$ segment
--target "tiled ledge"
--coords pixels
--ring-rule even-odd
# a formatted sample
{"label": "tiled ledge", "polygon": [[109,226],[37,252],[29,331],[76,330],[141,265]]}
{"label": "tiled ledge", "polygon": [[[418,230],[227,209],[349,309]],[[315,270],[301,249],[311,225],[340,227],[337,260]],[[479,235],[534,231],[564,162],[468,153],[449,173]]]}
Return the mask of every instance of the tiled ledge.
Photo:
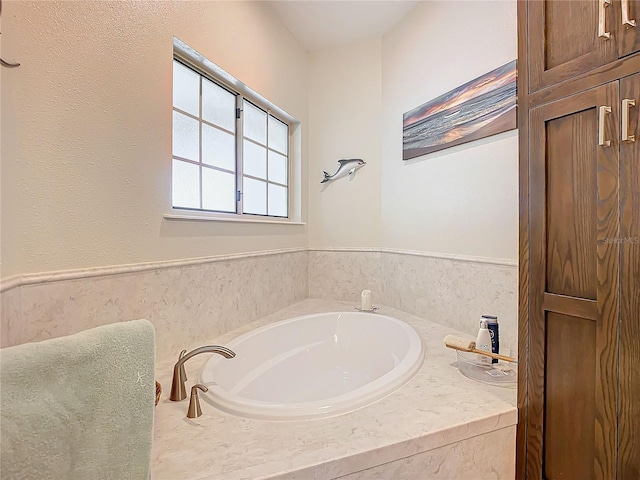
{"label": "tiled ledge", "polygon": [[11,276],[0,281],[0,292],[24,285],[40,284],[68,280],[114,275],[137,272],[142,272],[162,269],[219,262],[239,259],[256,258],[275,255],[302,252],[308,251],[306,247],[262,251],[232,254],[163,261],[121,265],[68,270]]}
{"label": "tiled ledge", "polygon": [[338,252],[371,253],[383,253],[424,257],[449,260],[464,262],[477,263],[517,268],[518,264],[516,260],[498,258],[463,255],[432,252],[411,250],[388,248],[378,248],[374,247],[360,248],[326,247],[309,247],[307,251],[320,252]]}
{"label": "tiled ledge", "polygon": [[491,258],[396,249],[368,247],[362,248],[316,247],[293,248],[201,257],[182,259],[111,266],[95,267],[10,276],[0,280],[0,293],[20,286],[55,282],[60,281],[147,271],[169,268],[234,260],[308,251],[319,252],[384,253],[425,257],[509,267],[518,267],[515,260]]}

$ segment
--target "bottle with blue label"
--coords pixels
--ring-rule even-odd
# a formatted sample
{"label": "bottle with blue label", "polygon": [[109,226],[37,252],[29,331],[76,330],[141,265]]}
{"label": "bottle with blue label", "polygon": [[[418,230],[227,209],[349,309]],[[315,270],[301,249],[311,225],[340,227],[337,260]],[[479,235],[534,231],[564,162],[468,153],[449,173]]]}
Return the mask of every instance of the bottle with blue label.
{"label": "bottle with blue label", "polygon": [[[491,339],[491,349],[492,353],[499,354],[499,331],[498,320],[497,316],[487,315],[482,315],[482,320],[486,320]],[[492,359],[492,363],[498,363],[498,359]]]}

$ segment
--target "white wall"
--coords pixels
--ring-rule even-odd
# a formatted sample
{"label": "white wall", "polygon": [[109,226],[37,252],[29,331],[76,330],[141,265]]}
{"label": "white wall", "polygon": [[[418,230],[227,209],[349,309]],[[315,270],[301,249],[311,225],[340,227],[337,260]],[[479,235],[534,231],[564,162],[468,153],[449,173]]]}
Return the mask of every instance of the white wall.
{"label": "white wall", "polygon": [[[516,1],[456,1],[422,2],[381,39],[368,40],[308,55],[260,2],[126,2],[5,2],[2,17],[3,56],[22,62],[20,69],[2,69],[1,276],[65,269],[173,259],[292,247],[383,247],[511,259],[517,258],[517,135],[515,131],[445,150],[404,163],[401,158],[401,114],[516,57]],[[161,216],[170,210],[171,55],[174,34],[300,120],[303,124],[302,185],[308,186],[308,238],[305,226],[254,225],[166,221]],[[369,163],[351,181],[344,179],[322,186],[322,169],[334,173],[339,157],[361,157]],[[303,194],[302,217],[306,219],[307,203]]]}
{"label": "white wall", "polygon": [[[309,77],[309,245],[313,247],[360,247],[379,246],[380,224],[380,178],[381,64],[381,49],[380,38],[319,51],[311,55]],[[368,162],[350,179],[346,177],[320,185],[324,171],[334,175],[338,167],[337,159],[360,158]]]}
{"label": "white wall", "polygon": [[[170,211],[172,40],[174,35],[304,123],[307,119],[307,54],[261,2],[222,2],[138,1],[4,2],[2,20],[3,56],[21,62],[19,69],[2,69],[2,277],[26,273],[305,246],[307,241],[305,226],[285,226],[163,221],[162,215]],[[303,167],[306,161],[306,151],[303,147]],[[306,184],[306,170],[301,179]]]}
{"label": "white wall", "polygon": [[382,245],[386,247],[444,253],[511,259],[517,259],[518,200],[517,133],[513,131],[449,149],[406,162],[402,161],[402,114],[517,57],[516,1],[439,1],[421,3],[382,38],[382,90],[383,94],[382,149]]}
{"label": "white wall", "polygon": [[[381,247],[515,260],[517,256],[517,131],[512,131],[404,162],[402,158],[402,114],[517,57],[516,1],[505,1],[454,1],[422,2],[379,41],[373,40],[320,51],[310,56],[309,94],[309,246],[314,247]],[[336,159],[356,155],[369,162],[352,181],[342,179],[323,187],[319,184],[322,169],[332,174],[337,166]]]}

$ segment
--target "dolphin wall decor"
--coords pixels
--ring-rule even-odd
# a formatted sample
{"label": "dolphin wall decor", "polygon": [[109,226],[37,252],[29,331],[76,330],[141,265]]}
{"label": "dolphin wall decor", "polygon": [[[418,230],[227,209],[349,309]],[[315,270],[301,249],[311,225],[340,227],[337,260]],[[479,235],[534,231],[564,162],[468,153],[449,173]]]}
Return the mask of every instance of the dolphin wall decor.
{"label": "dolphin wall decor", "polygon": [[339,166],[338,170],[333,175],[329,175],[326,171],[323,170],[324,178],[320,183],[325,183],[342,177],[348,174],[350,176],[354,174],[357,169],[363,167],[367,163],[361,159],[342,159],[338,160]]}

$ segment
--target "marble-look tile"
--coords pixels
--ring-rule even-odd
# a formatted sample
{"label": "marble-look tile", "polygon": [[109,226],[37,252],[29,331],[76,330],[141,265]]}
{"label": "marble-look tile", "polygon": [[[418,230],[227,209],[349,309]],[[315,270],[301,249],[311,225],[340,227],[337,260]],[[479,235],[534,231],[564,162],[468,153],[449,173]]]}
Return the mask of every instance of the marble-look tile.
{"label": "marble-look tile", "polygon": [[[144,318],[152,322],[156,330],[156,350],[159,358],[177,354],[181,349],[195,347],[202,343],[202,339],[214,337],[306,298],[308,290],[307,251],[248,258],[240,258],[208,263],[164,268],[154,270],[19,286],[21,298],[21,319],[15,324],[7,324],[8,338],[5,346],[67,335],[108,323]],[[3,299],[17,288],[3,292]]]}
{"label": "marble-look tile", "polygon": [[[185,418],[187,402],[170,402],[164,395],[156,410],[152,459],[152,476],[157,480],[180,478],[205,479],[249,479],[334,478],[414,455],[516,424],[515,389],[494,387],[472,381],[459,373],[455,365],[455,352],[445,348],[441,340],[448,334],[460,334],[456,330],[383,306],[381,312],[406,321],[416,329],[426,347],[426,360],[420,371],[407,384],[388,396],[359,410],[334,417],[309,421],[269,421],[241,418],[222,412],[209,403],[203,394],[203,416],[194,420]],[[271,322],[304,314],[328,311],[352,310],[352,302],[343,302],[309,299],[206,342],[225,344],[240,334]],[[166,358],[157,364],[157,375],[162,385],[170,386],[173,358]],[[186,365],[189,378],[196,381],[207,356],[191,359]]]}
{"label": "marble-look tile", "polygon": [[382,302],[404,311],[456,329],[474,337],[477,333],[480,318],[483,313],[497,315],[499,319],[501,348],[506,352],[510,348],[517,348],[517,327],[518,267],[495,265],[484,263],[391,253],[383,253],[381,258],[382,286]]}
{"label": "marble-look tile", "polygon": [[515,478],[515,441],[516,431],[515,426],[511,426],[418,454],[355,473],[340,477],[340,480],[409,480],[418,479],[441,480],[466,480],[471,479],[494,480],[509,480]]}
{"label": "marble-look tile", "polygon": [[356,306],[360,304],[362,290],[367,289],[372,290],[373,305],[381,302],[381,287],[380,252],[346,251],[317,251],[311,250],[309,254],[309,297],[313,298],[332,299],[343,301],[352,301]]}
{"label": "marble-look tile", "polygon": [[15,287],[0,293],[0,348],[11,346],[21,342],[15,341],[23,337],[21,330],[23,326],[22,320],[21,299],[21,287]]}

